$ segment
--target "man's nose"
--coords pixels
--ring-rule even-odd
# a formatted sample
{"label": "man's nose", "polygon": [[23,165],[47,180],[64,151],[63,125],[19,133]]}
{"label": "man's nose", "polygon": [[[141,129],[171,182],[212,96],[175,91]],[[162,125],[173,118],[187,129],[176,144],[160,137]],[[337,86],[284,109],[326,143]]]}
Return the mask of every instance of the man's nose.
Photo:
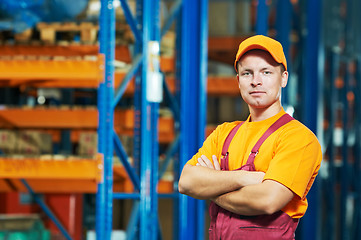
{"label": "man's nose", "polygon": [[260,85],[262,85],[262,79],[260,75],[261,74],[254,74],[253,78],[252,79],[251,85],[254,87]]}

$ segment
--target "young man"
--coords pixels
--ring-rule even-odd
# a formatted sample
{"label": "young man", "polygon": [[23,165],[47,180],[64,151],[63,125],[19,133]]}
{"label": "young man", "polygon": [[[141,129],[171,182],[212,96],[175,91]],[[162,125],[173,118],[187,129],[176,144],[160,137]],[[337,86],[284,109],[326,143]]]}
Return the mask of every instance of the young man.
{"label": "young man", "polygon": [[294,234],[299,220],[304,214],[307,208],[307,201],[306,196],[312,185],[319,170],[322,158],[321,147],[315,135],[305,126],[285,113],[281,105],[281,91],[287,84],[288,79],[287,64],[282,45],[277,41],[265,36],[257,35],[244,40],[239,46],[234,65],[237,72],[237,78],[241,96],[248,105],[250,114],[247,120],[243,122],[239,121],[221,124],[206,140],[203,145],[184,167],[179,182],[179,192],[198,199],[211,199],[210,211],[211,223],[209,234],[210,239],[268,239],[294,239]]}

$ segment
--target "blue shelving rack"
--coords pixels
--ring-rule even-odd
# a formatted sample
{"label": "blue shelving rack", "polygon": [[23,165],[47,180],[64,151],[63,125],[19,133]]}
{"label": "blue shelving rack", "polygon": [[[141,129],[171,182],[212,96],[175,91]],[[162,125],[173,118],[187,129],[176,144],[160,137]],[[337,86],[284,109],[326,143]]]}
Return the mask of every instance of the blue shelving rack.
{"label": "blue shelving rack", "polygon": [[[361,193],[360,184],[361,180],[360,155],[360,129],[361,119],[360,99],[361,81],[360,74],[361,32],[359,26],[361,17],[357,9],[361,7],[360,2],[355,0],[333,0],[329,2],[324,2],[323,8],[324,12],[324,21],[323,28],[324,42],[323,46],[326,65],[324,72],[325,80],[324,98],[326,118],[328,125],[325,129],[325,155],[327,162],[325,169],[325,175],[322,179],[321,183],[323,206],[321,210],[322,222],[320,234],[320,239],[360,239],[359,229],[361,222],[360,205]],[[342,8],[345,12],[334,10]],[[331,20],[335,24],[328,24]]]}
{"label": "blue shelving rack", "polygon": [[[104,155],[104,173],[103,180],[98,186],[96,212],[96,231],[97,239],[110,240],[112,229],[112,199],[134,199],[134,205],[131,217],[128,224],[127,239],[161,239],[158,218],[158,198],[163,197],[173,198],[175,209],[173,239],[204,239],[203,229],[204,213],[204,203],[179,194],[177,190],[177,181],[181,168],[200,146],[204,139],[206,99],[207,53],[208,18],[207,13],[208,4],[207,0],[191,1],[193,0],[174,1],[169,16],[161,30],[159,16],[160,0],[137,0],[136,17],[132,14],[126,0],[120,1],[128,23],[132,30],[136,40],[133,64],[118,90],[113,88],[114,70],[115,25],[114,6],[113,0],[101,0],[100,35],[100,52],[105,55],[105,77],[98,90],[99,127],[98,132],[98,151]],[[161,173],[158,175],[158,152],[157,127],[159,102],[150,100],[147,90],[152,86],[152,77],[149,68],[151,57],[149,53],[151,44],[159,45],[161,38],[171,25],[176,20],[177,36],[176,66],[177,70],[176,76],[178,89],[176,96],[171,95],[163,80],[165,95],[169,101],[173,111],[176,124],[177,136],[167,152],[168,159],[177,152],[178,159],[175,163],[175,193],[164,196],[160,196],[156,191],[157,182],[166,167],[161,167]],[[124,92],[127,85],[134,75],[136,80],[135,103],[134,156],[134,165],[130,165],[127,156],[121,143],[113,129],[113,111]],[[130,194],[112,192],[112,160],[114,150],[120,158],[134,186],[135,192]]]}

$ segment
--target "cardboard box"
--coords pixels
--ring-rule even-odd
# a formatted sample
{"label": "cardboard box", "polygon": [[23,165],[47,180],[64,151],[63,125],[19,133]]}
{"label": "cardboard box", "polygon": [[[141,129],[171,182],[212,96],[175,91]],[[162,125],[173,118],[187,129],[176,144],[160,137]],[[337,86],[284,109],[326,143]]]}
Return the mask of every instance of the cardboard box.
{"label": "cardboard box", "polygon": [[97,139],[98,137],[96,132],[81,132],[79,135],[79,142],[77,155],[89,157],[94,156],[97,152],[97,147],[98,143]]}
{"label": "cardboard box", "polygon": [[17,146],[17,141],[18,139],[17,132],[12,130],[0,130],[0,150],[5,154],[12,154],[16,152]]}
{"label": "cardboard box", "polygon": [[44,132],[33,130],[23,130],[18,132],[17,149],[17,153],[26,155],[29,154],[34,155],[44,154],[48,154],[52,153],[52,138],[50,134]]}

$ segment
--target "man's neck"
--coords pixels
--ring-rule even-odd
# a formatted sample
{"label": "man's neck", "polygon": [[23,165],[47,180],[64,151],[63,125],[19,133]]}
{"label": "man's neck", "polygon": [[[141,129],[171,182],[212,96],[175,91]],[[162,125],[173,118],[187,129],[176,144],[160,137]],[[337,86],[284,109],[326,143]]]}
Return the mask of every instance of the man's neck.
{"label": "man's neck", "polygon": [[279,113],[282,109],[282,107],[280,103],[272,105],[268,108],[255,108],[249,107],[251,119],[250,120],[251,122],[255,122],[262,121],[269,118],[274,116]]}

